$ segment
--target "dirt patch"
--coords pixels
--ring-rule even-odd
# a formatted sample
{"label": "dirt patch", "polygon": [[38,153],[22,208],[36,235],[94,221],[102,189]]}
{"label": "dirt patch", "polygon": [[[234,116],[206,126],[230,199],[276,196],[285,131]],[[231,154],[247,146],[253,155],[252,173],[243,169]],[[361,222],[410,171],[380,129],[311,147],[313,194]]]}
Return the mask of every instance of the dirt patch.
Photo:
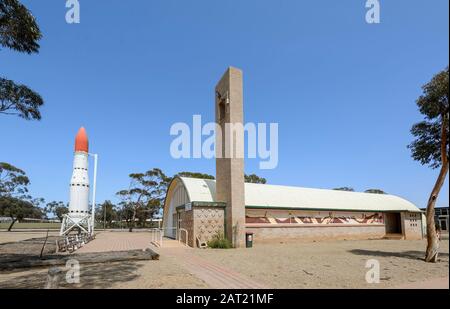
{"label": "dirt patch", "polygon": [[140,262],[138,263],[141,267],[136,270],[137,277],[134,280],[125,282],[125,281],[118,282],[110,287],[114,288],[124,288],[128,289],[135,288],[155,288],[174,289],[191,288],[193,289],[208,288],[208,285],[200,279],[191,274],[171,258],[161,256],[159,262],[151,263]]}
{"label": "dirt patch", "polygon": [[[59,288],[107,288],[119,282],[125,282],[136,279],[137,275],[137,269],[141,266],[134,262],[117,262],[113,263],[81,265],[80,270],[80,283],[67,283],[65,276],[69,270],[64,267],[60,268],[65,271],[62,273]],[[48,268],[34,268],[34,270],[2,272],[0,274],[0,288],[21,288],[40,289],[46,287]]]}
{"label": "dirt patch", "polygon": [[[66,272],[70,269],[62,268],[64,271],[61,282],[60,288],[76,289],[79,288],[125,288],[129,289],[136,288],[207,288],[207,285],[202,281],[189,273],[169,259],[164,259],[157,261],[135,261],[80,265],[80,283],[68,283],[64,280]],[[34,270],[18,271],[0,272],[0,288],[23,288],[40,289],[44,287],[47,281],[48,268],[39,268]]]}
{"label": "dirt patch", "polygon": [[[43,246],[45,241],[45,237],[41,238],[33,238],[15,242],[4,243],[0,244],[0,263],[7,263],[11,261],[24,260],[31,259],[35,259],[39,257]],[[56,250],[56,239],[59,237],[53,236],[49,236],[45,245],[43,252],[43,256],[55,254]]]}
{"label": "dirt patch", "polygon": [[[132,261],[89,264],[80,264],[80,283],[67,283],[64,278],[65,274],[69,270],[64,267],[60,267],[64,271],[60,287],[65,288],[183,288],[187,287],[194,288],[207,288],[206,283],[192,275],[177,264],[173,259],[161,256],[159,261]],[[48,266],[30,269],[19,269],[0,272],[0,288],[28,288],[39,289],[44,287],[47,281]],[[44,238],[33,238],[19,241],[0,244],[0,263],[6,263],[11,260],[37,258],[43,245]],[[130,234],[126,233],[117,243],[117,237],[113,237],[113,244],[118,243],[117,248],[126,251],[131,245],[127,243],[137,237],[138,243],[143,242],[141,233]],[[45,251],[45,255],[50,255],[54,253],[56,248],[55,241],[57,237],[53,235],[48,241]],[[17,239],[30,236],[17,234],[13,235]],[[76,253],[84,254],[79,249]],[[100,251],[100,255],[105,254]]]}
{"label": "dirt patch", "polygon": [[[449,270],[449,247],[448,240],[441,242],[440,263],[432,264],[423,262],[426,241],[384,240],[356,240],[351,241],[307,242],[297,243],[257,244],[251,249],[217,250],[210,249],[194,251],[200,256],[223,265],[274,288],[380,288],[391,287],[406,283],[419,282],[429,279],[448,276]],[[375,259],[379,261],[380,267],[380,284],[368,284],[364,278],[368,270],[365,263],[370,259]]]}
{"label": "dirt patch", "polygon": [[[46,232],[47,231],[44,230],[37,232],[28,232],[30,231],[25,232],[11,231],[13,232],[0,231],[0,244],[14,242],[20,241],[33,238],[41,238],[46,236]],[[54,231],[50,231],[48,236],[58,236],[59,234],[60,233]]]}
{"label": "dirt patch", "polygon": [[[191,253],[216,264],[232,270],[271,288],[382,288],[402,286],[418,286],[414,283],[434,282],[436,278],[448,277],[449,269],[449,240],[441,241],[441,252],[438,263],[425,263],[423,260],[426,241],[388,240],[350,240],[348,241],[333,241],[261,244],[255,243],[252,249],[189,249]],[[187,271],[176,257],[161,254],[159,261],[134,261],[81,265],[80,283],[74,284],[62,283],[62,288],[208,288],[207,284]],[[43,288],[46,282],[48,268],[40,268],[32,270],[0,272],[0,288]],[[43,239],[31,239],[27,241],[0,246],[0,256],[7,252],[11,254],[39,254]],[[365,263],[370,259],[377,259],[380,265],[380,284],[368,284],[365,279],[368,269]],[[131,240],[136,237],[132,234],[117,242],[118,249],[126,249],[130,246],[127,239]]]}

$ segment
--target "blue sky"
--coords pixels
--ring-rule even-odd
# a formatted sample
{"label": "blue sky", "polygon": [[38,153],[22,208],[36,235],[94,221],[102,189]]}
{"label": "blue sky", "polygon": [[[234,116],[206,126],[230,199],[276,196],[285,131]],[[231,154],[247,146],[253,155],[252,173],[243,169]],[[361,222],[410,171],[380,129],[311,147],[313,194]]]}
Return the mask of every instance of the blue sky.
{"label": "blue sky", "polygon": [[[28,122],[17,117],[1,116],[0,125],[1,138],[0,159],[24,169],[30,177],[32,194],[46,199],[67,201],[73,154],[74,137],[79,127],[85,125],[90,139],[91,152],[99,153],[98,200],[114,199],[115,192],[128,186],[128,174],[158,167],[170,175],[180,171],[196,171],[215,174],[215,161],[205,159],[175,160],[170,156],[169,147],[173,138],[168,132],[174,122],[192,122],[192,114],[201,114],[204,121],[213,121],[214,86],[228,66],[236,66],[244,71],[245,122],[279,122],[279,164],[275,170],[259,170],[256,159],[246,160],[246,172],[267,177],[268,183],[323,188],[350,186],[360,191],[370,188],[379,188],[407,199],[423,208],[438,172],[413,161],[406,146],[411,142],[410,127],[422,118],[414,104],[423,84],[449,64],[449,2],[445,0],[421,1],[401,0],[391,1],[381,0],[381,24],[371,26],[365,22],[365,0],[338,1],[328,0],[286,1],[276,0],[217,1],[213,0],[191,1],[170,0],[158,1],[81,0],[81,24],[75,25],[65,23],[65,0],[23,1],[35,16],[44,35],[39,55],[20,54],[6,49],[0,50],[0,74],[17,82],[26,84],[44,96],[43,119],[39,122]],[[448,180],[438,202],[439,206],[448,206]]]}

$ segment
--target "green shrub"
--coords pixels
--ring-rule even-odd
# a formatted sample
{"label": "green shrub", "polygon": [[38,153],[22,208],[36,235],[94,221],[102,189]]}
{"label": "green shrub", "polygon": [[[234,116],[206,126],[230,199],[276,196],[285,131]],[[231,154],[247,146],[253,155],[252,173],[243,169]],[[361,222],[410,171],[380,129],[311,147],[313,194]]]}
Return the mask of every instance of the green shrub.
{"label": "green shrub", "polygon": [[232,248],[232,245],[230,241],[226,238],[222,232],[218,232],[211,240],[207,242],[208,247],[213,248],[227,249]]}

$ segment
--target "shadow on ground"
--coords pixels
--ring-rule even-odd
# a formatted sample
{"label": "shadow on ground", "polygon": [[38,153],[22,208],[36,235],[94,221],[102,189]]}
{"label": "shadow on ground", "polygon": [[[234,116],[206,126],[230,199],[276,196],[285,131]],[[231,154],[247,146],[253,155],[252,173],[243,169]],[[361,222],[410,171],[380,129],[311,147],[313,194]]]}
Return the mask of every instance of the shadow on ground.
{"label": "shadow on ground", "polygon": [[[395,257],[416,260],[424,260],[425,252],[423,251],[413,251],[393,252],[376,250],[355,249],[347,251],[356,255],[370,256],[385,257]],[[439,253],[439,257],[446,258],[448,259],[449,255],[448,253]]]}
{"label": "shadow on ground", "polygon": [[[80,283],[68,284],[65,279],[65,271],[61,276],[61,281],[60,288],[66,288],[70,289],[75,288],[106,288],[110,287],[115,283],[125,282],[133,280],[139,277],[138,270],[141,266],[134,262],[118,262],[114,263],[96,264],[80,265]],[[33,272],[27,271],[27,274],[11,277],[11,280],[0,282],[0,288],[19,289],[23,288],[32,289],[39,289],[44,288],[47,280],[47,271],[41,268],[39,271]]]}

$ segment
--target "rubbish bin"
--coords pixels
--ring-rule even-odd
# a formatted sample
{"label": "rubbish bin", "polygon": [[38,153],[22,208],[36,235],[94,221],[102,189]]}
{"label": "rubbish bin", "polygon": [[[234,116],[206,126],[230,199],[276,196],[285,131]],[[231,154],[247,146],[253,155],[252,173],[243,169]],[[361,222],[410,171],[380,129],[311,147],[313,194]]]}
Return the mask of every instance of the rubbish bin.
{"label": "rubbish bin", "polygon": [[247,248],[251,248],[253,244],[253,233],[246,233],[246,246]]}

